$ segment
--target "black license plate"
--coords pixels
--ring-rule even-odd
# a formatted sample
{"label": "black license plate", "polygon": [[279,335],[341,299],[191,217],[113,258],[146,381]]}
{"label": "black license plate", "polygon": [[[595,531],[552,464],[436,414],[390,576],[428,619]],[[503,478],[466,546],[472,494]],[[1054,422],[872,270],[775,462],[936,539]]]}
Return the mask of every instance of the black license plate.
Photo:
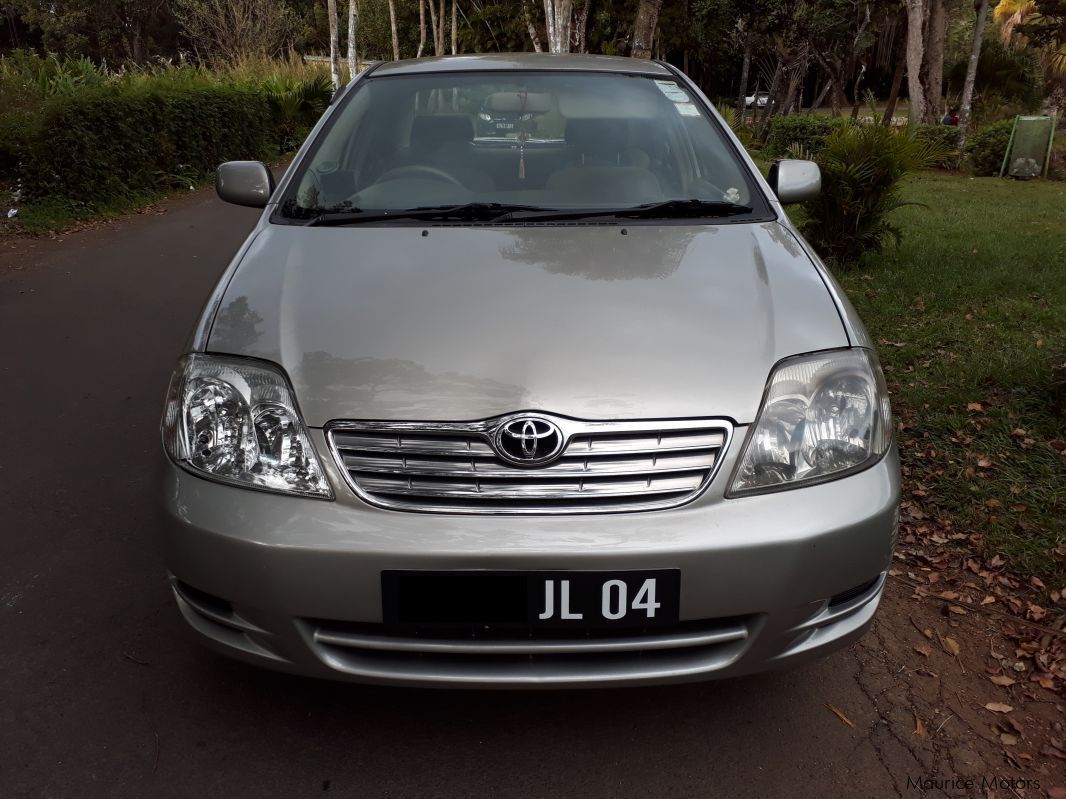
{"label": "black license plate", "polygon": [[466,571],[382,571],[384,621],[390,625],[417,626],[508,628],[523,627],[589,629],[631,628],[635,629],[676,625],[678,621],[680,588],[680,569],[658,569],[634,571]]}

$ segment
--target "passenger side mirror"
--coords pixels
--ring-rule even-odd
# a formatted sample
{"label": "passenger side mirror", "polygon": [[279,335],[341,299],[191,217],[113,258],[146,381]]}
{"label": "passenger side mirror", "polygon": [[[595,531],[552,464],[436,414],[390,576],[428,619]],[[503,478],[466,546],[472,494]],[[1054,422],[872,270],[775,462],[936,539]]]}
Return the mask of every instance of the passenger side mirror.
{"label": "passenger side mirror", "polygon": [[220,165],[216,172],[216,190],[219,197],[227,202],[239,205],[260,208],[265,207],[275,188],[273,176],[264,163],[259,161],[230,161]]}
{"label": "passenger side mirror", "polygon": [[785,159],[774,162],[769,171],[767,181],[782,204],[797,203],[812,199],[821,192],[821,178],[819,166],[814,161]]}

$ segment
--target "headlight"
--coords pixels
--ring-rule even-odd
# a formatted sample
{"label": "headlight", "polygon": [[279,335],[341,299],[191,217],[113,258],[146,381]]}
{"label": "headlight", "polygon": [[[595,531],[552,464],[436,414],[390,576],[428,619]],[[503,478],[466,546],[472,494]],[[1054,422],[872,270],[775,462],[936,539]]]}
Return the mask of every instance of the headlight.
{"label": "headlight", "polygon": [[778,490],[834,479],[863,469],[877,461],[888,449],[892,436],[890,406],[882,372],[874,354],[866,349],[850,349],[790,358],[778,364],[771,376],[762,407],[733,478],[729,495]]}
{"label": "headlight", "polygon": [[315,497],[332,498],[332,492],[325,478],[297,409],[286,378],[279,370],[266,364],[192,353],[181,360],[171,380],[162,426],[164,446],[170,457],[183,466],[212,479],[241,486]]}
{"label": "headlight", "polygon": [[479,112],[478,115],[479,119],[486,121],[491,121],[492,117],[487,113],[483,112]]}

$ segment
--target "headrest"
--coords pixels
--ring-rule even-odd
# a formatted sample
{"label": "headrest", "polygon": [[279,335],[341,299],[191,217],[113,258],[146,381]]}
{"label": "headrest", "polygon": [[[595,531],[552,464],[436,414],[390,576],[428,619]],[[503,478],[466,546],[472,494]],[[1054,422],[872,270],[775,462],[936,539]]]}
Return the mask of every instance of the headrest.
{"label": "headrest", "polygon": [[440,115],[427,115],[414,116],[410,137],[410,145],[413,150],[434,150],[445,144],[460,142],[470,142],[473,138],[473,125],[470,116],[460,114]]}
{"label": "headrest", "polygon": [[567,143],[576,147],[583,153],[616,153],[620,151],[626,146],[627,134],[624,120],[596,119],[571,119],[567,121],[565,136]]}

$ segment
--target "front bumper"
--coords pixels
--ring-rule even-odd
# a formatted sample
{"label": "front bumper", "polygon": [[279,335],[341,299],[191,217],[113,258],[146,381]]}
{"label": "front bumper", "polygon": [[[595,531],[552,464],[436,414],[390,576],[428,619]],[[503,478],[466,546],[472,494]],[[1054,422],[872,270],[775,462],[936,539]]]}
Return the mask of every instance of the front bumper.
{"label": "front bumper", "polygon": [[[895,448],[867,471],[826,484],[742,499],[722,498],[737,453],[730,451],[710,489],[689,505],[665,511],[587,516],[467,516],[410,513],[373,508],[356,499],[331,462],[324,464],[338,497],[334,502],[289,497],[225,486],[189,474],[167,460],[164,478],[163,545],[179,608],[190,625],[213,647],[245,661],[305,675],[388,684],[508,687],[608,685],[682,681],[739,675],[798,663],[845,645],[865,632],[880,600],[898,525],[899,467]],[[381,571],[386,569],[473,570],[637,570],[659,568],[681,569],[681,623],[676,630],[619,638],[548,641],[434,640],[400,636],[382,624]],[[312,431],[320,452],[325,451],[320,431]]]}

